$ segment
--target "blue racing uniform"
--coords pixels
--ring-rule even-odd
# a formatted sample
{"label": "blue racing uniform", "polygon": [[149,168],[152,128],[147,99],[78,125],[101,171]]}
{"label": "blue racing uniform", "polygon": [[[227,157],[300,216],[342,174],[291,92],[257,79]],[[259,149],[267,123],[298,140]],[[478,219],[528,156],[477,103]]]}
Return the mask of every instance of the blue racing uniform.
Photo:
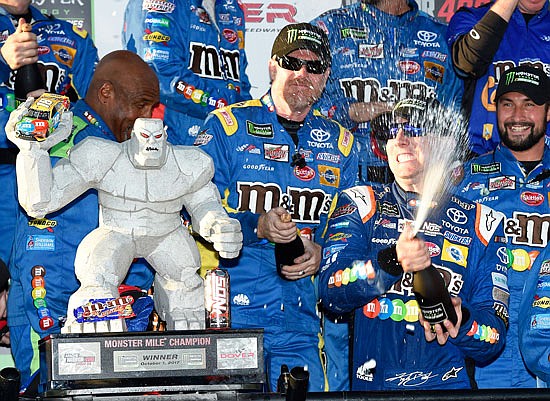
{"label": "blue racing uniform", "polygon": [[387,164],[378,156],[371,146],[369,122],[358,124],[351,120],[348,112],[350,104],[358,102],[387,102],[390,106],[405,98],[417,98],[423,100],[434,97],[441,101],[459,103],[462,92],[462,83],[455,74],[445,39],[446,26],[419,10],[417,3],[413,0],[408,0],[411,10],[400,16],[386,14],[375,7],[361,2],[329,11],[311,22],[325,30],[328,36],[332,55],[331,73],[321,100],[316,105],[322,112],[353,131],[360,146],[360,178],[361,182],[388,180]]}
{"label": "blue racing uniform", "polygon": [[526,368],[519,352],[518,337],[518,321],[521,296],[528,271],[540,252],[546,247],[549,237],[547,225],[550,224],[550,211],[547,197],[550,184],[548,173],[550,166],[550,149],[546,145],[542,162],[526,175],[521,165],[508,148],[498,145],[495,151],[475,158],[465,165],[465,177],[461,185],[459,194],[469,199],[492,207],[506,215],[505,234],[508,240],[509,253],[502,262],[507,266],[508,285],[510,292],[510,318],[505,349],[498,359],[487,366],[476,368],[476,380],[480,388],[507,388],[536,387],[535,378]]}
{"label": "blue racing uniform", "polygon": [[[493,18],[500,19],[505,28],[505,32],[496,34],[496,29],[491,29],[487,34],[487,40],[493,43],[501,42],[493,57],[477,50],[479,60],[470,67],[471,71],[464,71],[459,68],[456,69],[459,75],[468,81],[475,80],[466,84],[467,95],[464,100],[469,118],[470,147],[476,153],[481,155],[495,149],[499,141],[496,113],[495,92],[500,78],[506,70],[522,64],[526,64],[541,68],[550,75],[550,16],[549,7],[545,6],[527,22],[517,6],[508,24],[494,13]],[[450,48],[464,35],[468,35],[470,31],[485,15],[494,3],[494,1],[479,7],[465,7],[458,10],[453,16],[450,21],[447,34],[448,42]],[[459,59],[461,55],[453,55]],[[470,83],[474,88],[469,88]]]}
{"label": "blue racing uniform", "polygon": [[547,387],[550,382],[550,268],[550,260],[546,248],[543,252],[536,260],[527,276],[519,311],[519,345],[523,359],[531,371],[536,374],[538,378],[547,383],[541,387]]}
{"label": "blue racing uniform", "polygon": [[[403,191],[395,183],[388,186],[358,186],[346,190],[341,194],[328,222],[319,277],[319,293],[324,306],[336,313],[355,311],[352,372],[352,390],[395,390],[471,388],[465,359],[469,358],[480,362],[493,358],[504,346],[505,318],[507,314],[508,292],[504,267],[497,256],[499,252],[507,253],[501,214],[483,205],[477,205],[453,196],[445,208],[433,212],[419,230],[430,252],[432,263],[443,276],[450,294],[462,298],[462,322],[457,338],[450,338],[443,348],[436,341],[426,342],[423,326],[418,323],[418,304],[412,291],[412,273],[404,273],[399,265],[389,269],[381,264],[380,252],[395,245],[406,221],[411,221],[416,213],[414,205],[419,203],[417,195]],[[371,261],[373,270],[367,269],[365,261]]]}
{"label": "blue racing uniform", "polygon": [[161,103],[164,114],[157,117],[163,119],[168,128],[171,144],[192,145],[208,113],[216,108],[250,98],[250,84],[246,73],[247,61],[244,48],[245,23],[243,10],[239,0],[130,0],[125,11],[124,28],[122,35],[124,47],[136,53],[141,57],[154,69],[160,81]]}
{"label": "blue racing uniform", "polygon": [[[297,133],[298,139],[297,145],[278,120],[269,92],[261,98],[237,104],[215,111],[210,115],[196,141],[213,158],[216,169],[214,181],[222,195],[223,202],[230,216],[240,220],[244,238],[242,251],[237,261],[220,259],[220,266],[228,269],[231,286],[231,322],[233,328],[264,328],[264,347],[270,390],[275,391],[281,365],[285,364],[290,367],[307,365],[310,373],[309,391],[323,391],[325,386],[318,345],[320,322],[316,310],[316,296],[312,277],[291,281],[286,280],[277,274],[273,244],[257,237],[256,230],[259,216],[275,207],[283,206],[290,212],[299,229],[310,228],[318,243],[321,234],[315,231],[325,221],[333,197],[339,189],[352,186],[357,172],[357,157],[353,135],[337,123],[310,110]],[[290,166],[296,154],[301,154],[306,164],[303,168]]]}
{"label": "blue racing uniform", "polygon": [[[36,341],[31,332],[31,328],[42,338],[53,333],[59,333],[66,316],[69,297],[80,285],[74,273],[74,261],[78,245],[89,232],[98,226],[99,214],[97,194],[96,190],[89,190],[65,207],[40,219],[29,217],[20,207],[15,232],[14,254],[10,264],[11,284],[8,300],[8,323],[10,327],[11,348],[17,368],[21,371],[21,385],[23,389],[28,385],[37,366],[33,360],[36,356]],[[61,143],[50,150],[52,165],[61,158],[67,156],[67,151],[88,136],[96,136],[116,141],[115,137],[103,120],[90,108],[84,100],[80,100],[73,106],[73,132],[69,140]],[[148,289],[151,285],[153,276],[146,266],[141,265],[132,269],[133,274],[129,275],[128,284]]]}
{"label": "blue racing uniform", "polygon": [[[86,31],[73,26],[68,22],[42,15],[37,8],[30,6],[33,26],[32,32],[37,35],[38,47],[38,64],[49,92],[70,95],[74,102],[76,99],[75,89],[82,98],[86,93],[96,64],[98,60],[97,51],[91,38]],[[0,174],[2,185],[0,193],[0,219],[2,226],[0,237],[0,257],[8,263],[11,254],[18,206],[16,190],[15,165],[15,156],[17,149],[5,136],[4,127],[15,104],[13,90],[14,74],[4,59],[0,57],[0,134]],[[16,31],[14,21],[4,8],[0,7],[0,46],[4,43],[9,35]]]}

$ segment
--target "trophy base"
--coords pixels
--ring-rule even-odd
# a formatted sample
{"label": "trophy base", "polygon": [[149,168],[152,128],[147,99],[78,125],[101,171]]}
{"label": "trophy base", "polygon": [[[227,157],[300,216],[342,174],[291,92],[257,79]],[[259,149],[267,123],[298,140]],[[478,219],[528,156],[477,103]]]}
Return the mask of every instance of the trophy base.
{"label": "trophy base", "polygon": [[263,330],[190,330],[188,331],[103,333],[91,334],[57,334],[46,337],[39,343],[41,358],[41,375],[45,390],[43,395],[47,397],[97,395],[121,394],[170,392],[225,391],[261,391],[265,382],[263,354]]}

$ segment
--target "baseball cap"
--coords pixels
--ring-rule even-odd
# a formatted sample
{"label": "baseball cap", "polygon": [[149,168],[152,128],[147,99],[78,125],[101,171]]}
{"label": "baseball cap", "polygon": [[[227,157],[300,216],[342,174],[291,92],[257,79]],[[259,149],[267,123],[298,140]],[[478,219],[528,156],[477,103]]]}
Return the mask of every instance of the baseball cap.
{"label": "baseball cap", "polygon": [[520,65],[506,71],[500,78],[496,93],[495,99],[498,100],[503,94],[511,92],[519,92],[530,98],[536,105],[542,105],[550,101],[550,79],[542,69],[526,65]]}
{"label": "baseball cap", "polygon": [[307,49],[312,51],[317,54],[320,60],[329,65],[331,64],[331,56],[328,38],[324,31],[318,27],[308,23],[297,23],[284,26],[275,39],[272,49],[271,56],[276,56],[283,57],[296,50],[301,49]]}

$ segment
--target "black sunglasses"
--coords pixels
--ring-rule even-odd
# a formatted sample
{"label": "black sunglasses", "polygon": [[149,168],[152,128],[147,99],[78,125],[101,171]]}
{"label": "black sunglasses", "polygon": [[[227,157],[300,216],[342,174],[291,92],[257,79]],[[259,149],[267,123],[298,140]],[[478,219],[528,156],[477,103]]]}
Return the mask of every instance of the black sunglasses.
{"label": "black sunglasses", "polygon": [[294,71],[298,71],[305,65],[308,73],[315,74],[321,74],[325,72],[328,68],[328,64],[320,60],[305,60],[289,56],[285,56],[281,57],[277,56],[276,60],[279,66],[284,69]]}

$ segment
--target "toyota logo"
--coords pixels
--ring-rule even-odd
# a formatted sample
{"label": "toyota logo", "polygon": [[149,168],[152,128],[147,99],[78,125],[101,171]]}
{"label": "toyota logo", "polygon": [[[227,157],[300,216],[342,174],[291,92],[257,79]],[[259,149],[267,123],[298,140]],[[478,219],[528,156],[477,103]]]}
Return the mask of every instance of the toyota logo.
{"label": "toyota logo", "polygon": [[312,129],[310,133],[311,138],[317,142],[324,142],[330,139],[330,133],[326,131],[324,131],[320,129]]}
{"label": "toyota logo", "polygon": [[436,39],[438,35],[437,34],[433,32],[427,31],[421,30],[423,31],[418,31],[417,34],[418,39],[425,42],[432,42]]}
{"label": "toyota logo", "polygon": [[467,222],[467,218],[466,214],[462,211],[455,208],[449,208],[446,213],[447,215],[454,223],[459,224],[464,224]]}

